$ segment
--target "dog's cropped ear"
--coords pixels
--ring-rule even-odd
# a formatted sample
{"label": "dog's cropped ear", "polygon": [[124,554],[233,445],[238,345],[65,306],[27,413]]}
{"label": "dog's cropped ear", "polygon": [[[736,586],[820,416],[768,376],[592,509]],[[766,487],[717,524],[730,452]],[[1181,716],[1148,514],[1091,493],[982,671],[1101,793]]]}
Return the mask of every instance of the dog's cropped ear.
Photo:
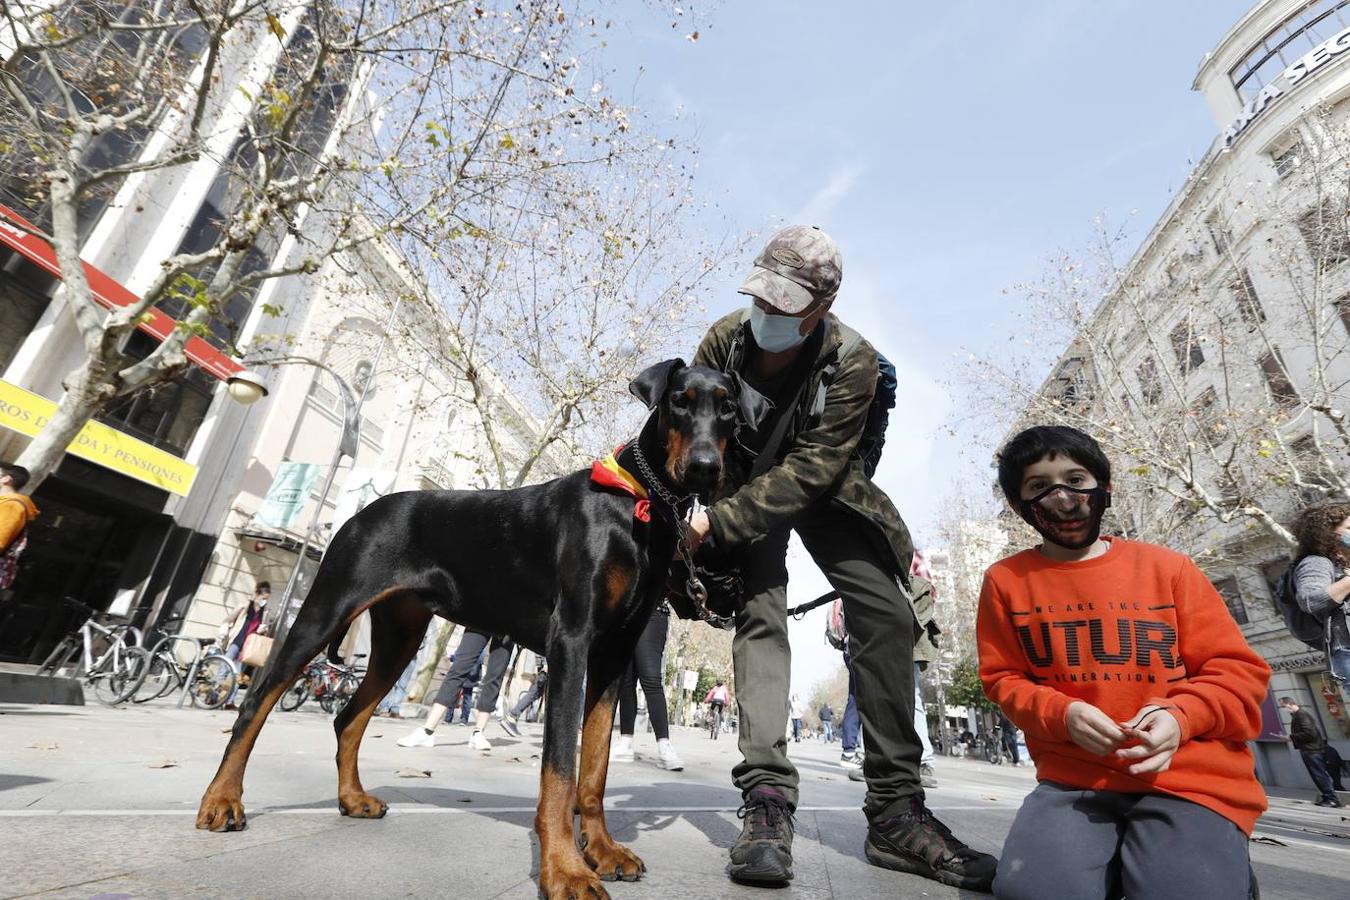
{"label": "dog's cropped ear", "polygon": [[737,403],[741,420],[752,430],[758,430],[759,426],[773,409],[773,405],[770,400],[746,382],[739,373],[732,372],[732,377],[737,390]]}
{"label": "dog's cropped ear", "polygon": [[685,367],[684,361],[678,357],[655,364],[646,369],[629,383],[629,392],[644,402],[649,409],[656,408],[673,373]]}

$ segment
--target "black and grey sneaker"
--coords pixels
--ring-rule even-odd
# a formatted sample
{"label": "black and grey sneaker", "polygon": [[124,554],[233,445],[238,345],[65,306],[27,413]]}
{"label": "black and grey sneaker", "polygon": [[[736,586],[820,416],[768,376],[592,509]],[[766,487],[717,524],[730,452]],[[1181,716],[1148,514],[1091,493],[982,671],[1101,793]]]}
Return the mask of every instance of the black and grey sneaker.
{"label": "black and grey sneaker", "polygon": [[785,886],[793,877],[791,848],[794,834],[793,811],[785,795],[773,788],[762,787],[751,790],[737,814],[744,821],[741,834],[730,850],[728,873],[732,880],[741,883],[762,886]]}
{"label": "black and grey sneaker", "polygon": [[500,720],[500,724],[503,730],[510,736],[515,738],[519,738],[523,735],[518,725],[518,720],[514,717],[507,715]]}
{"label": "black and grey sneaker", "polygon": [[948,828],[929,812],[920,798],[914,798],[910,809],[899,815],[870,824],[865,844],[865,855],[873,865],[923,876],[954,887],[985,891],[991,891],[997,865],[996,857],[971,849],[955,837]]}

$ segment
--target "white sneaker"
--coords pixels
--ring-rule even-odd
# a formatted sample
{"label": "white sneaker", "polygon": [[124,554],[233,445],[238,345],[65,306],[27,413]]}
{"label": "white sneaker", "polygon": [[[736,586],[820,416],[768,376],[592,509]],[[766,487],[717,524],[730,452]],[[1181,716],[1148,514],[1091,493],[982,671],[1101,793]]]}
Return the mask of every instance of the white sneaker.
{"label": "white sneaker", "polygon": [[659,764],[663,769],[673,771],[682,771],[683,767],[683,763],[668,739],[663,741],[658,741]]}
{"label": "white sneaker", "polygon": [[635,758],[634,753],[632,737],[620,735],[611,745],[610,754],[610,762],[633,762]]}
{"label": "white sneaker", "polygon": [[483,735],[482,731],[475,730],[470,737],[468,744],[471,749],[482,751],[490,751],[492,746],[488,739]]}
{"label": "white sneaker", "polygon": [[397,741],[397,746],[408,748],[422,747],[427,748],[431,748],[435,746],[434,734],[427,734],[424,727],[418,726],[410,733]]}

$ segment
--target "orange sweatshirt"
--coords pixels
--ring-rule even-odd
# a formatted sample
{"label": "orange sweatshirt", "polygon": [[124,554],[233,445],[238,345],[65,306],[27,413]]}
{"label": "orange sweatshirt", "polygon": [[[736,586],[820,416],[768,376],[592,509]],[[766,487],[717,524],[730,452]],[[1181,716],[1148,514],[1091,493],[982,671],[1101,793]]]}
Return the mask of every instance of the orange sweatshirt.
{"label": "orange sweatshirt", "polygon": [[[1254,775],[1254,761],[1246,742],[1258,735],[1270,669],[1249,647],[1213,586],[1187,557],[1155,545],[1114,539],[1105,555],[1084,561],[1060,564],[1031,549],[996,563],[986,572],[977,619],[980,676],[987,696],[1023,731],[1040,779],[1080,789],[1168,793],[1202,805],[1231,820],[1248,835],[1268,803]],[[1130,760],[1098,756],[1069,741],[1066,725],[1067,708],[1074,699],[1089,702],[1120,723],[1130,720],[1143,706],[1154,704],[1168,708],[1181,726],[1181,744],[1166,772],[1136,776],[1129,774]]]}
{"label": "orange sweatshirt", "polygon": [[26,495],[15,493],[0,494],[0,554],[8,549],[9,545],[23,530],[28,523],[37,517],[38,511],[32,500]]}

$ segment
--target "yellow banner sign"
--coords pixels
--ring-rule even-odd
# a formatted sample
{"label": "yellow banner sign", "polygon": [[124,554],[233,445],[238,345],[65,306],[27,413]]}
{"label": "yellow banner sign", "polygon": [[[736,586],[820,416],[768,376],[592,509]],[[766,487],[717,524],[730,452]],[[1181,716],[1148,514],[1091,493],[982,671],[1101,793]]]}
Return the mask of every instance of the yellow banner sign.
{"label": "yellow banner sign", "polygon": [[[198,472],[196,467],[154,446],[101,423],[89,421],[66,450],[76,456],[175,494],[186,497]],[[0,379],[0,426],[31,437],[37,435],[47,424],[56,407],[56,403]]]}

